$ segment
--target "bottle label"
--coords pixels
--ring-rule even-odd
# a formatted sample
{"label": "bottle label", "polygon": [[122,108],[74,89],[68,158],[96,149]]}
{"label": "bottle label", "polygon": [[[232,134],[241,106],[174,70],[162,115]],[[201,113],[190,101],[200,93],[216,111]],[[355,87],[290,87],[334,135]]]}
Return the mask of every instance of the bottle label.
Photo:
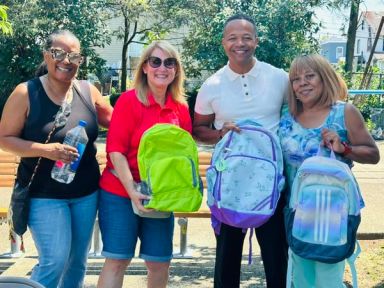
{"label": "bottle label", "polygon": [[86,147],[86,145],[82,143],[79,143],[76,148],[77,148],[79,155],[78,159],[75,161],[71,163],[70,167],[72,171],[76,171],[79,165],[81,159]]}

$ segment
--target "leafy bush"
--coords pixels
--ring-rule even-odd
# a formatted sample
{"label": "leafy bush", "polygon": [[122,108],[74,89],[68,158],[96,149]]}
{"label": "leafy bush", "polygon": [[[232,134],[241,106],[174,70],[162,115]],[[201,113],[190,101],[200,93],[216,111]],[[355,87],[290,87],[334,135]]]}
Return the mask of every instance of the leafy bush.
{"label": "leafy bush", "polygon": [[115,106],[116,103],[118,99],[121,94],[120,92],[115,92],[111,94],[109,100],[111,105],[114,106]]}
{"label": "leafy bush", "polygon": [[368,96],[364,96],[363,100],[361,103],[357,105],[358,110],[359,109],[363,116],[365,121],[366,121],[369,119],[370,119],[373,107],[374,108],[384,108],[384,101],[381,101],[380,96],[378,95],[366,95]]}
{"label": "leafy bush", "polygon": [[194,116],[194,109],[197,95],[200,88],[200,85],[197,85],[186,91],[186,95],[189,108],[189,112],[192,120],[193,122]]}

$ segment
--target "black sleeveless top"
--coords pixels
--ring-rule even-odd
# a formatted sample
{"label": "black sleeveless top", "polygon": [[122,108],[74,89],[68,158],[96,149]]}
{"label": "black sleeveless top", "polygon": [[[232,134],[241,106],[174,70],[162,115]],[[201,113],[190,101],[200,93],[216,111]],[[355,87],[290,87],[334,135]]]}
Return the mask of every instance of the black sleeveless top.
{"label": "black sleeveless top", "polygon": [[[87,121],[86,131],[89,139],[75,176],[73,181],[69,184],[60,183],[52,179],[50,175],[54,162],[46,158],[42,158],[36,174],[30,187],[30,195],[34,198],[46,198],[63,199],[76,198],[88,195],[98,189],[98,183],[100,175],[99,168],[96,158],[96,149],[94,142],[98,135],[98,126],[96,113],[91,100],[87,93],[82,93],[82,98],[77,92],[73,87],[73,99],[71,105],[71,112],[65,126],[55,130],[51,137],[50,143],[58,142],[63,143],[66,132],[77,125],[80,119]],[[30,110],[21,135],[22,139],[43,143],[46,141],[49,132],[51,131],[56,114],[60,107],[50,100],[45,91],[39,78],[35,78],[27,82],[30,105]],[[23,157],[18,168],[17,177],[18,181],[23,185],[27,185],[38,159],[39,158]]]}

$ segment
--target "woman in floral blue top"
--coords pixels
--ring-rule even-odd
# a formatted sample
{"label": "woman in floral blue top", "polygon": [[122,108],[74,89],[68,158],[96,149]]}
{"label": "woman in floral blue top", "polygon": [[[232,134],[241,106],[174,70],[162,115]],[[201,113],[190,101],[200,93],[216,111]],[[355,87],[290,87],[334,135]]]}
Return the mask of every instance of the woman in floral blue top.
{"label": "woman in floral blue top", "polygon": [[[284,109],[280,124],[279,134],[283,151],[285,163],[285,169],[289,187],[291,187],[298,168],[306,158],[316,155],[320,145],[324,147],[323,152],[329,154],[329,149],[333,149],[337,158],[352,167],[352,161],[375,164],[379,161],[379,151],[374,141],[366,128],[360,112],[351,104],[339,101],[347,97],[347,88],[345,83],[342,79],[333,69],[326,59],[319,55],[307,55],[298,57],[292,63],[289,74],[290,82],[288,102],[290,109]],[[345,260],[335,264],[328,264],[302,258],[290,252],[292,267],[292,280],[294,287],[307,288],[307,287],[320,288],[343,287],[343,279]]]}

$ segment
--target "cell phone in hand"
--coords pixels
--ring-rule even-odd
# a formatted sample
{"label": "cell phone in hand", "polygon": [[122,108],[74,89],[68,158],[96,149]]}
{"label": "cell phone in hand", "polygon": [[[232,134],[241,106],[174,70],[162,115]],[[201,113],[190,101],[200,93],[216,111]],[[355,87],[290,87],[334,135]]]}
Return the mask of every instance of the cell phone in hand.
{"label": "cell phone in hand", "polygon": [[[145,182],[140,182],[138,186],[138,192],[140,192],[142,194],[146,195],[151,196],[151,194],[147,185]],[[143,199],[142,201],[142,205],[144,206],[148,204],[151,201],[148,199]]]}
{"label": "cell phone in hand", "polygon": [[[131,201],[132,207],[135,214],[141,217],[154,218],[168,218],[170,217],[172,213],[170,212],[165,212],[153,210],[146,212],[139,211],[133,201]],[[135,189],[139,192],[145,195],[151,196],[151,192],[150,191],[145,183],[138,183],[140,184],[135,184]],[[148,204],[150,200],[144,199],[146,200],[142,200],[142,205],[144,206]]]}

